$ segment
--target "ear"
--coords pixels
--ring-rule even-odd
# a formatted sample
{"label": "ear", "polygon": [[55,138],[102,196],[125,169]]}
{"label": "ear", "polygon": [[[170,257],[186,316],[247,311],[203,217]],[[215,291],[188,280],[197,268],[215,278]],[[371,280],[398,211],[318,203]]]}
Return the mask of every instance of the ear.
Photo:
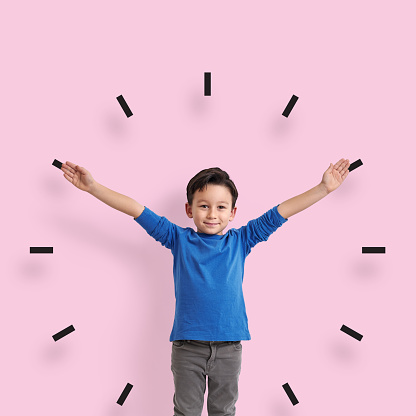
{"label": "ear", "polygon": [[192,218],[192,207],[187,203],[185,203],[185,207],[186,215],[190,218]]}

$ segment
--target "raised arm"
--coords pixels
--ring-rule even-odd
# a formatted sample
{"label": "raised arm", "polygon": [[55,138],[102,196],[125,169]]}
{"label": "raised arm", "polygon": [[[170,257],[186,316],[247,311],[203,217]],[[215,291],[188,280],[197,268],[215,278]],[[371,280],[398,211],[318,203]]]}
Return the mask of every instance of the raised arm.
{"label": "raised arm", "polygon": [[84,168],[67,161],[66,163],[63,163],[61,168],[64,173],[64,177],[76,187],[79,189],[89,193],[101,201],[113,208],[133,217],[135,220],[144,211],[144,207],[136,201],[131,198],[105,187],[94,180],[90,172]]}
{"label": "raised arm", "polygon": [[302,194],[294,197],[279,204],[277,209],[279,213],[283,218],[287,219],[292,216],[300,212],[309,207],[313,204],[317,202],[328,194],[322,184],[316,186]]}
{"label": "raised arm", "polygon": [[348,175],[349,171],[348,169],[350,165],[349,160],[341,159],[334,165],[330,164],[330,167],[324,172],[322,180],[320,184],[301,194],[279,204],[278,211],[283,218],[287,219],[291,216],[300,212],[314,204],[338,188],[343,182]]}
{"label": "raised arm", "polygon": [[101,201],[113,208],[133,217],[136,219],[144,211],[144,207],[132,198],[116,192],[94,181],[91,191],[89,193],[94,196]]}

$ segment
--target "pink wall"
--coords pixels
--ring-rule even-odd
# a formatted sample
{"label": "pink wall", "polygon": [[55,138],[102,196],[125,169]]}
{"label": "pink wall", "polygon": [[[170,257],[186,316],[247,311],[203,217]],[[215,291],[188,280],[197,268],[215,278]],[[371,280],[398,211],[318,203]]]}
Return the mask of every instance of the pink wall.
{"label": "pink wall", "polygon": [[[241,227],[276,205],[317,185],[327,167],[341,158],[364,161],[335,192],[292,218],[265,242],[258,244],[247,258],[243,286],[252,341],[244,340],[238,416],[338,415],[408,415],[414,412],[415,335],[413,331],[415,311],[414,235],[415,117],[414,1],[385,2],[349,1],[231,1],[85,2],[25,1],[3,5],[0,29],[2,37],[1,117],[0,134],[2,139],[1,338],[0,414],[56,416],[173,415],[173,378],[170,367],[171,344],[169,338],[175,314],[171,252],[150,237],[134,220],[73,187],[51,163],[55,159],[73,162],[87,168],[98,182],[135,200],[182,227],[196,227],[185,214],[185,192],[188,181],[201,169],[218,166],[228,172],[239,190],[237,216],[227,229]],[[212,72],[212,97],[203,96],[203,72]],[[280,115],[293,94],[300,97],[288,119]],[[135,115],[127,119],[115,97],[122,94]],[[53,246],[54,254],[29,254],[29,246]],[[344,323],[364,336],[359,342],[339,330]],[[361,254],[362,246],[385,246],[386,254]],[[293,407],[281,385],[289,383],[300,403]],[[52,335],[72,324],[76,330],[56,343]],[[128,382],[134,386],[122,407],[115,403]]]}

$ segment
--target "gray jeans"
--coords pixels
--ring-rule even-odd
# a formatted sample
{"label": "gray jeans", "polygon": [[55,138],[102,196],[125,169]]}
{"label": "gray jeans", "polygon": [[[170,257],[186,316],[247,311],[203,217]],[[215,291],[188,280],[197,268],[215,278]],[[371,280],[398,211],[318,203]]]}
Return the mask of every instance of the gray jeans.
{"label": "gray jeans", "polygon": [[206,376],[208,376],[208,387],[207,410],[209,416],[235,416],[235,404],[238,398],[238,382],[241,369],[242,353],[242,346],[241,341],[205,341],[181,340],[172,342],[171,368],[174,378],[175,393],[173,397],[174,407],[174,416],[200,416],[202,412],[206,387]]}

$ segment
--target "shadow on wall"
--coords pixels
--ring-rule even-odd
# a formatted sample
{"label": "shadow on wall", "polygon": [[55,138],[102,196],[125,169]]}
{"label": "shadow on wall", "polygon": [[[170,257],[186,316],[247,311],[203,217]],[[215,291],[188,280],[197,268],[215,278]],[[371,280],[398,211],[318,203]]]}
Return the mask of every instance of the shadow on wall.
{"label": "shadow on wall", "polygon": [[[187,217],[185,210],[185,203],[187,202],[186,195],[186,189],[187,183],[182,184],[178,187],[176,187],[174,191],[166,192],[165,197],[161,203],[159,208],[152,208],[149,204],[149,208],[158,215],[166,217],[169,221],[183,228],[191,228],[195,231],[197,230],[192,218]],[[160,212],[155,211],[159,210]]]}

